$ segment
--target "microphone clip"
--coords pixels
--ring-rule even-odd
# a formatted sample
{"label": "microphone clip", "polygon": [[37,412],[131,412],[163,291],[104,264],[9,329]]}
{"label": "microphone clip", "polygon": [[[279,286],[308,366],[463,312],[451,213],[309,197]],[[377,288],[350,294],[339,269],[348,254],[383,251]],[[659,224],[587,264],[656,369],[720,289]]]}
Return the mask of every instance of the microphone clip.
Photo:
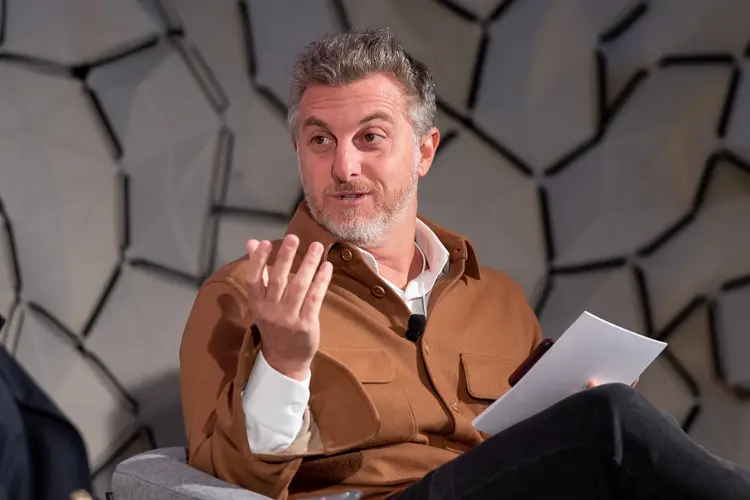
{"label": "microphone clip", "polygon": [[426,328],[426,319],[425,315],[421,314],[412,314],[408,320],[408,325],[407,329],[405,333],[405,337],[409,340],[416,343],[421,335],[423,334]]}

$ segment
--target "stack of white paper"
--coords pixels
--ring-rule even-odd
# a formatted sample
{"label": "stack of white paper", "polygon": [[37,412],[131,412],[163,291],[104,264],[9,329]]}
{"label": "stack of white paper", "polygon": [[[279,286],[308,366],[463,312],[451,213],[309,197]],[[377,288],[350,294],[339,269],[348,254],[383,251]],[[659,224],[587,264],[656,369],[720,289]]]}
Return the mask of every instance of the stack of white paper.
{"label": "stack of white paper", "polygon": [[495,434],[586,388],[590,380],[599,384],[616,383],[632,384],[665,348],[666,344],[632,332],[603,320],[585,311],[517,384],[474,419],[473,424],[476,429],[491,434]]}

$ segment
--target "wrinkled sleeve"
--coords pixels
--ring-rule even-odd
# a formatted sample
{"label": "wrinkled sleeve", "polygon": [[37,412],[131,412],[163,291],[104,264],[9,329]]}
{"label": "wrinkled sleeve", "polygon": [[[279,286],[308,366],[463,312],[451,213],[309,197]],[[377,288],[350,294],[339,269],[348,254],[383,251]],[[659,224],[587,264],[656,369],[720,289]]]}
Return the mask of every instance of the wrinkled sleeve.
{"label": "wrinkled sleeve", "polygon": [[[374,437],[380,426],[379,414],[364,388],[350,369],[328,354],[318,351],[313,359],[309,381],[309,393],[301,387],[297,396],[279,395],[270,398],[265,391],[274,387],[274,383],[263,380],[269,373],[259,366],[251,386],[249,380],[260,354],[259,339],[254,339],[251,332],[252,318],[245,290],[229,275],[224,277],[211,277],[200,289],[187,320],[180,347],[180,383],[190,465],[223,480],[269,497],[283,500],[288,497],[290,484],[304,458],[338,453],[355,449]],[[254,449],[255,441],[253,426],[266,424],[271,434],[262,433],[265,439],[275,432],[285,433],[284,442]],[[276,413],[266,413],[260,408],[270,402],[286,415],[275,423],[268,422]],[[284,447],[298,425],[299,430],[289,445]],[[301,407],[305,397],[309,397],[308,405]],[[247,413],[251,415],[252,421],[248,422]],[[285,408],[287,404],[300,406]],[[272,448],[275,453],[265,453]]]}
{"label": "wrinkled sleeve", "polygon": [[198,469],[232,483],[273,498],[285,498],[288,486],[303,458],[293,455],[280,455],[271,457],[253,452],[249,445],[241,394],[258,352],[247,326],[249,320],[240,290],[224,281],[205,284],[199,292],[187,321],[180,349],[180,372],[182,401],[189,453],[189,464]]}
{"label": "wrinkled sleeve", "polygon": [[[380,425],[378,413],[363,387],[347,367],[327,354],[319,351],[313,360],[309,381],[309,393],[300,390],[298,397],[268,397],[265,391],[273,388],[273,383],[263,383],[263,368],[254,371],[261,374],[248,389],[250,376],[260,356],[259,340],[254,341],[251,331],[252,319],[244,289],[230,277],[207,281],[200,289],[187,320],[180,348],[180,375],[182,404],[191,466],[231,483],[272,498],[287,499],[290,484],[303,459],[350,450],[360,446],[374,436]],[[264,424],[275,432],[285,433],[284,443],[277,443],[272,454],[262,444],[256,451],[250,441],[255,442],[253,425]],[[281,405],[276,409],[285,413],[283,426],[267,422],[275,413],[266,413],[260,408],[270,402]],[[282,408],[289,403],[301,405],[308,393],[310,402],[303,408]],[[290,444],[284,447],[299,422],[300,427]],[[254,419],[248,423],[246,412]]]}

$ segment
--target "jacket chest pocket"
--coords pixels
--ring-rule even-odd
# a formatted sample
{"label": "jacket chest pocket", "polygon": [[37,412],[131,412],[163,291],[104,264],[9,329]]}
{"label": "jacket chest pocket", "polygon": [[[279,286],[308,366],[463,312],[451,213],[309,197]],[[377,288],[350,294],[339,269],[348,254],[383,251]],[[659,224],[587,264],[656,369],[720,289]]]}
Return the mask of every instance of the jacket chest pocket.
{"label": "jacket chest pocket", "polygon": [[347,367],[362,386],[376,409],[380,420],[380,427],[374,440],[379,444],[383,444],[402,441],[416,434],[416,422],[406,393],[398,378],[393,362],[383,350],[376,348],[367,349],[359,348],[337,348],[335,349],[325,349],[325,352],[335,358]]}
{"label": "jacket chest pocket", "polygon": [[507,379],[519,363],[515,360],[487,357],[473,354],[461,353],[461,376],[462,380],[459,384],[459,392],[466,392],[460,397],[467,403],[478,403],[479,411],[511,389]]}

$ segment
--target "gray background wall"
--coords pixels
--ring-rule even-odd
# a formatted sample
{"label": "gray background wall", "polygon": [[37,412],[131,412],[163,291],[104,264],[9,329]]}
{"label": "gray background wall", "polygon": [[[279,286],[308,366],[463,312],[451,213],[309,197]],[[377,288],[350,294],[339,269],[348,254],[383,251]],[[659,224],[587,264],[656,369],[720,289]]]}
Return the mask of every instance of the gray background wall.
{"label": "gray background wall", "polygon": [[11,317],[0,338],[83,432],[100,492],[106,489],[112,464],[139,450],[182,442],[176,354],[184,322],[200,281],[220,265],[242,254],[245,239],[280,237],[300,195],[295,160],[283,123],[288,73],[296,52],[308,41],[330,31],[363,25],[392,27],[409,50],[432,68],[438,85],[443,142],[433,170],[419,188],[422,213],[474,239],[482,261],[517,278],[536,307],[547,336],[557,336],[585,309],[623,326],[670,342],[668,350],[642,377],[640,389],[660,407],[676,416],[695,439],[714,452],[750,467],[750,175],[750,2],[723,0],[494,0],[338,0],[0,0],[0,313]]}

